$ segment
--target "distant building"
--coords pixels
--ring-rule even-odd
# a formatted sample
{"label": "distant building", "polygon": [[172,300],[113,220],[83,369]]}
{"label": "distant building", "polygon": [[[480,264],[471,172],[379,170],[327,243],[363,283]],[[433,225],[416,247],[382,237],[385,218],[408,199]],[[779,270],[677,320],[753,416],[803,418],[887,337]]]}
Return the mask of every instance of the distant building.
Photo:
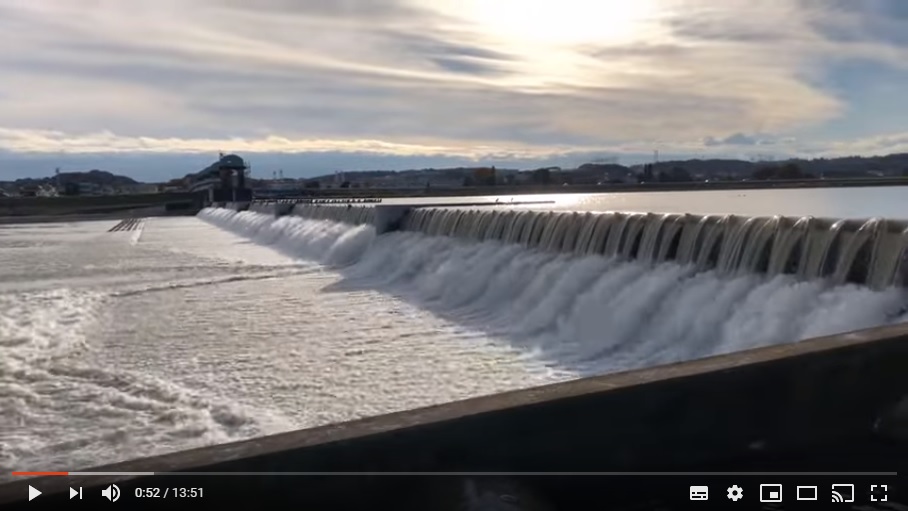
{"label": "distant building", "polygon": [[305,185],[305,183],[291,179],[280,179],[261,182],[254,190],[254,196],[259,197],[274,197],[295,195],[300,194]]}
{"label": "distant building", "polygon": [[134,194],[149,194],[158,193],[159,189],[159,185],[155,184],[141,183],[137,183],[139,184],[125,186],[121,189],[121,193]]}
{"label": "distant building", "polygon": [[234,154],[226,155],[222,154],[218,160],[204,169],[187,177],[189,191],[206,193],[207,202],[231,202],[251,200],[252,194],[245,184],[246,174],[248,167],[242,158]]}

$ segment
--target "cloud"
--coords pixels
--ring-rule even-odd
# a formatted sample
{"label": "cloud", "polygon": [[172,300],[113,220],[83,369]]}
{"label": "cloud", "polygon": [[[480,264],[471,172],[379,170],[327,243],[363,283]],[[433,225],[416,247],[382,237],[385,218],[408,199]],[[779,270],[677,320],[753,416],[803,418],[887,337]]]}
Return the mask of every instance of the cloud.
{"label": "cloud", "polygon": [[740,135],[761,142],[757,144],[709,144],[702,140],[664,142],[638,141],[615,142],[595,147],[550,146],[530,145],[506,147],[477,144],[451,145],[392,144],[371,140],[290,139],[274,137],[239,139],[166,139],[121,137],[109,132],[74,136],[58,132],[41,132],[0,129],[0,180],[52,175],[54,167],[69,171],[98,168],[128,175],[144,181],[163,181],[200,170],[214,161],[219,151],[236,151],[251,163],[255,177],[270,177],[273,171],[282,170],[286,177],[307,177],[326,174],[339,170],[399,170],[433,167],[437,168],[476,165],[495,165],[501,168],[531,169],[546,166],[570,167],[612,156],[621,164],[630,165],[652,161],[654,150],[658,150],[660,160],[700,158],[771,159],[832,157],[858,155],[869,156],[908,151],[908,132],[886,134],[857,139],[822,142],[764,134]]}
{"label": "cloud", "polygon": [[689,146],[719,150],[765,145],[849,114],[851,106],[824,81],[830,65],[858,59],[892,67],[907,66],[908,54],[898,31],[892,1],[853,2],[802,0],[615,0],[610,2],[481,0],[195,0],[0,0],[0,95],[0,146],[15,151],[194,153],[232,146],[238,151],[263,152],[341,151],[392,154],[546,154],[616,147]]}
{"label": "cloud", "polygon": [[114,154],[119,153],[138,153],[215,154],[221,151],[244,153],[277,153],[284,154],[329,152],[352,153],[370,153],[395,156],[453,156],[470,159],[496,158],[502,155],[521,157],[549,156],[560,153],[585,149],[574,147],[519,145],[515,144],[511,146],[485,145],[479,142],[466,145],[445,145],[441,143],[401,143],[364,139],[341,140],[337,139],[293,139],[275,136],[259,138],[239,138],[216,139],[196,138],[192,139],[119,136],[111,132],[101,132],[73,135],[58,131],[36,130],[19,130],[0,128],[0,150],[16,153]]}
{"label": "cloud", "polygon": [[743,133],[736,133],[723,138],[717,138],[710,136],[704,138],[703,143],[706,147],[727,146],[766,146],[773,145],[786,141],[768,134],[761,134],[747,135]]}
{"label": "cloud", "polygon": [[452,158],[458,161],[486,162],[496,160],[554,161],[562,159],[565,164],[610,156],[650,159],[656,149],[664,155],[671,154],[681,157],[749,157],[770,155],[776,157],[814,156],[877,155],[898,152],[908,152],[908,132],[899,132],[862,138],[831,141],[813,141],[762,133],[751,134],[737,133],[723,138],[709,137],[700,140],[636,141],[613,141],[597,145],[486,144],[481,141],[466,141],[458,145],[445,140],[424,138],[418,143],[395,142],[373,139],[294,138],[273,136],[220,138],[167,138],[122,136],[111,132],[72,134],[58,131],[24,130],[0,128],[0,153],[56,157],[87,155],[195,155],[206,158],[223,151],[251,155],[370,155],[377,158]]}

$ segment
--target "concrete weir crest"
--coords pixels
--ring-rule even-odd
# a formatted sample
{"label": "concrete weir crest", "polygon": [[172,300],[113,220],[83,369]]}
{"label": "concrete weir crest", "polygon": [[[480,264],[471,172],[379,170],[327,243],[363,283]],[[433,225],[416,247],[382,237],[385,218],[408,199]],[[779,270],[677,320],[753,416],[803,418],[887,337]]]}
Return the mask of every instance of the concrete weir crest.
{"label": "concrete weir crest", "polygon": [[710,215],[551,211],[498,207],[494,204],[396,205],[349,203],[319,203],[266,202],[252,204],[248,210],[278,216],[289,215],[354,224],[373,224],[378,234],[396,230],[414,231],[433,236],[449,236],[473,240],[520,244],[533,249],[639,260],[648,263],[672,262],[695,265],[699,270],[717,270],[725,274],[764,273],[769,275],[792,274],[804,280],[827,279],[835,284],[856,283],[877,289],[908,284],[908,222],[879,218],[865,219],[836,219],[805,217],[746,217],[731,215]]}

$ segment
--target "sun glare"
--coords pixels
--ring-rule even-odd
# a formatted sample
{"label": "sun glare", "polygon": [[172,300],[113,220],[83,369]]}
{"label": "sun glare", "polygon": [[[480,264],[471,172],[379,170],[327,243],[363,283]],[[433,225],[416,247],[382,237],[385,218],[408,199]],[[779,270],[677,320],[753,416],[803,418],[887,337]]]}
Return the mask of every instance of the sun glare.
{"label": "sun glare", "polygon": [[619,44],[634,41],[641,37],[647,22],[657,14],[656,0],[466,0],[458,3],[460,13],[489,35],[516,43],[557,47],[587,44]]}

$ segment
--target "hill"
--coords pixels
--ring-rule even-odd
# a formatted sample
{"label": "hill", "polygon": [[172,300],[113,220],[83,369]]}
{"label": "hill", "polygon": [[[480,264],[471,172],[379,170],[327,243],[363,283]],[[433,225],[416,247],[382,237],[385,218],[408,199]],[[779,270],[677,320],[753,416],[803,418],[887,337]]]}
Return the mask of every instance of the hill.
{"label": "hill", "polygon": [[12,181],[0,181],[0,187],[11,187],[20,188],[53,185],[62,187],[69,183],[88,183],[103,187],[107,186],[116,188],[120,187],[140,184],[139,182],[127,176],[117,175],[107,171],[94,169],[86,172],[61,172],[55,176],[39,178],[23,178]]}

